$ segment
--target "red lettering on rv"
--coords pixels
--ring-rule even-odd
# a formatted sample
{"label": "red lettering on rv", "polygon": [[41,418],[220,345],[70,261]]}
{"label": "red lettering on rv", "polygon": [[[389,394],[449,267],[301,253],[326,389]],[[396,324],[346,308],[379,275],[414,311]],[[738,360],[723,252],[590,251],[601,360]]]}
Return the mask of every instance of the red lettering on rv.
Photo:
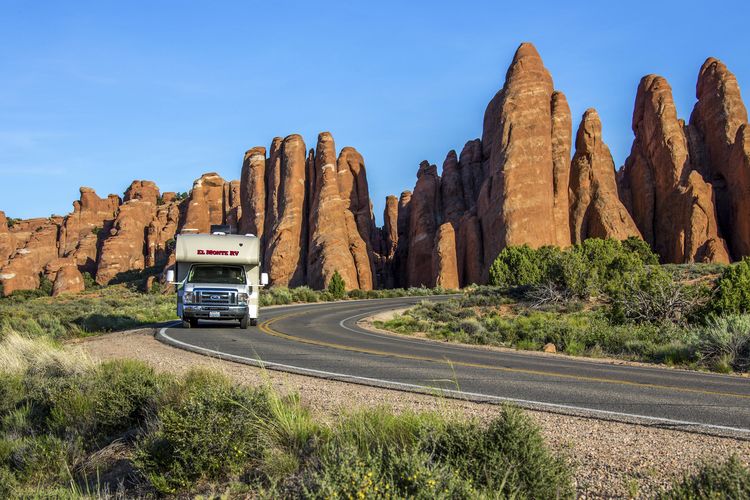
{"label": "red lettering on rv", "polygon": [[238,256],[240,251],[224,250],[217,250],[205,249],[207,250],[197,249],[197,255],[204,255],[227,256]]}

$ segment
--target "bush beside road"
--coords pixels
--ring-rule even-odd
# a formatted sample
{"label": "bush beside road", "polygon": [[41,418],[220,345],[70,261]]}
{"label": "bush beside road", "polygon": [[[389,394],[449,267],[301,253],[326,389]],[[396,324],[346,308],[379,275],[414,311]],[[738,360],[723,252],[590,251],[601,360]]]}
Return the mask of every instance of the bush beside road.
{"label": "bush beside road", "polygon": [[[176,319],[176,295],[172,293],[163,293],[157,288],[150,292],[141,292],[141,287],[120,284],[104,287],[94,287],[81,293],[50,297],[43,291],[17,292],[6,298],[0,298],[0,328],[7,329],[33,337],[50,337],[61,341],[104,333],[144,327]],[[440,289],[416,288],[362,291],[358,290],[349,291],[342,297],[336,297],[327,290],[318,291],[305,287],[292,288],[272,287],[261,291],[261,306],[301,303],[328,302],[338,300],[389,298],[411,296],[425,296],[457,292]]]}
{"label": "bush beside road", "polygon": [[403,334],[424,334],[429,338],[470,344],[500,346],[526,350],[550,350],[576,356],[607,357],[728,373],[747,373],[750,368],[750,258],[730,266],[703,264],[659,266],[648,248],[634,240],[588,240],[565,251],[554,247],[534,249],[525,246],[504,248],[490,270],[492,286],[466,288],[462,296],[440,303],[424,302],[389,320],[374,323],[379,328]]}

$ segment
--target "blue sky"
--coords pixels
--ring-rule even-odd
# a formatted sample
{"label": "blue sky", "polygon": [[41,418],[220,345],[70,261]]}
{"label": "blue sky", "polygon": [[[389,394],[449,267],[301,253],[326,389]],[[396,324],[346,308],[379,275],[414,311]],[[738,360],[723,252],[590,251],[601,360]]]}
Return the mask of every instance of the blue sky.
{"label": "blue sky", "polygon": [[687,119],[693,106],[698,69],[708,55],[722,59],[736,75],[742,88],[750,88],[750,39],[748,35],[749,2],[605,2],[594,8],[591,2],[220,2],[158,1],[146,2],[0,1],[0,208],[14,218],[68,213],[81,185],[93,186],[101,196],[122,192],[132,179],[151,179],[163,190],[186,191],[201,173],[215,170],[228,179],[239,178],[243,152],[254,145],[269,145],[272,138],[300,132],[310,148],[321,130],[332,131],[338,147],[354,146],[364,155],[377,218],[381,221],[385,195],[413,188],[419,161],[426,159],[441,166],[447,152],[480,135],[485,104],[502,85],[506,69],[518,44],[526,40],[535,43],[559,90],[566,93],[574,116],[574,129],[587,106],[599,109],[606,138],[618,166],[625,161],[632,139],[630,124],[636,88],[641,75],[658,72],[672,84],[680,116]]}

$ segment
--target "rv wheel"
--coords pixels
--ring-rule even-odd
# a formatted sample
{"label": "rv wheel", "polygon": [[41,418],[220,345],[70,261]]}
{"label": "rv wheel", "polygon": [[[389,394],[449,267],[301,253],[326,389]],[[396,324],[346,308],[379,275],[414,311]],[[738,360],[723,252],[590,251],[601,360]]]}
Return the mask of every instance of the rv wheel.
{"label": "rv wheel", "polygon": [[258,322],[258,319],[251,319],[250,321],[250,325],[253,326],[257,326]]}
{"label": "rv wheel", "polygon": [[240,328],[243,329],[247,329],[248,327],[249,322],[249,318],[246,314],[240,321]]}

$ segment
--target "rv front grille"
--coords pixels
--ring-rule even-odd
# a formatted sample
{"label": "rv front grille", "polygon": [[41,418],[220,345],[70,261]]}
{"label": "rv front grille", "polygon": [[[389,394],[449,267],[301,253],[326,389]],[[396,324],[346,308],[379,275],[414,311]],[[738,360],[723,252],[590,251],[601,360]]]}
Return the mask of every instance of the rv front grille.
{"label": "rv front grille", "polygon": [[204,290],[200,289],[195,291],[195,303],[209,306],[214,305],[237,305],[237,292],[232,290]]}

